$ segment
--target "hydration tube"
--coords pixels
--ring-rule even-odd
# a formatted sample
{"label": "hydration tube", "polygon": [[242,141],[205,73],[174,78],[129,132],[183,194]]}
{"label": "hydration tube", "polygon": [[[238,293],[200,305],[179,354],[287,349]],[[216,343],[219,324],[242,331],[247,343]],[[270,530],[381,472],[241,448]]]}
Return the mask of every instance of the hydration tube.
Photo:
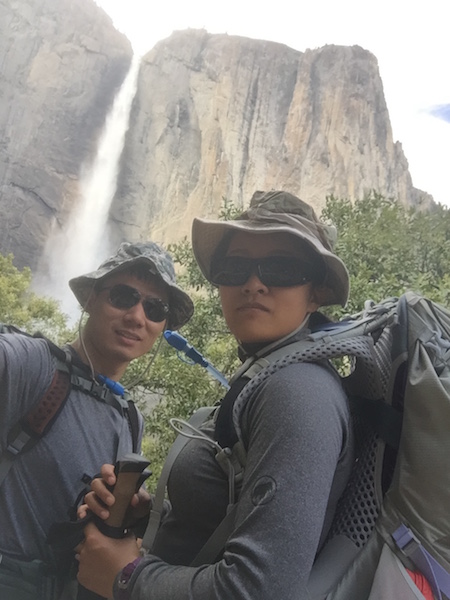
{"label": "hydration tube", "polygon": [[177,332],[166,330],[164,334],[165,339],[172,347],[176,349],[179,357],[183,360],[180,355],[181,351],[191,360],[192,364],[197,364],[206,369],[208,373],[223,385],[227,390],[230,387],[224,375],[205,359],[201,353],[188,343],[186,339]]}
{"label": "hydration tube", "polygon": [[102,384],[106,385],[113,393],[118,395],[120,396],[124,396],[125,392],[124,388],[120,383],[100,374],[97,374],[97,380]]}

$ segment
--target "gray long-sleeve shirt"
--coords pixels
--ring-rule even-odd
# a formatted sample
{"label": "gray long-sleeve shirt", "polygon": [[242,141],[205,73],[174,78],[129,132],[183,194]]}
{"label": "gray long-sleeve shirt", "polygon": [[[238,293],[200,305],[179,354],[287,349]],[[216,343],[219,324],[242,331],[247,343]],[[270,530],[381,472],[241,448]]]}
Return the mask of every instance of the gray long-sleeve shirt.
{"label": "gray long-sleeve shirt", "polygon": [[259,387],[247,403],[242,423],[247,450],[247,463],[237,509],[235,526],[227,541],[222,558],[215,564],[199,567],[187,567],[224,516],[228,499],[227,479],[214,458],[215,450],[208,445],[197,440],[190,441],[175,462],[169,481],[168,488],[172,509],[160,529],[151,555],[144,558],[133,574],[129,588],[132,600],[274,600],[300,600],[308,598],[306,584],[318,548],[326,533],[335,510],[337,500],[344,488],[352,467],[352,447],[350,418],[346,397],[335,374],[323,365],[302,363],[288,366],[275,373]]}
{"label": "gray long-sleeve shirt", "polygon": [[[78,390],[71,389],[68,399],[49,432],[32,448],[19,456],[0,487],[0,553],[12,558],[24,560],[40,559],[51,563],[53,558],[46,539],[51,523],[68,520],[68,510],[73,504],[78,494],[85,486],[81,479],[84,473],[91,475],[98,473],[103,463],[114,463],[118,455],[132,451],[132,439],[127,419],[114,408]],[[32,338],[17,334],[1,334],[0,339],[0,455],[6,446],[8,432],[27,412],[41,400],[52,380],[56,366],[45,340]]]}

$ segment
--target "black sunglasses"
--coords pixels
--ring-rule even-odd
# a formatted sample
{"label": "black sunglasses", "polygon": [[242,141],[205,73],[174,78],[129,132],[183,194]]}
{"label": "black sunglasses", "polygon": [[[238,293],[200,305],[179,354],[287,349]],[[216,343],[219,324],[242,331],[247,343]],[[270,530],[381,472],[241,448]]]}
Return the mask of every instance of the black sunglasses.
{"label": "black sunglasses", "polygon": [[249,258],[237,256],[231,256],[218,259],[212,262],[210,279],[213,284],[227,286],[239,286],[245,284],[254,272],[264,285],[270,287],[287,287],[303,285],[318,278],[314,272],[314,266],[306,263],[297,258],[288,256],[271,256],[260,258]]}
{"label": "black sunglasses", "polygon": [[110,287],[105,287],[98,290],[98,292],[109,290],[108,300],[113,307],[118,309],[127,310],[135,306],[141,301],[147,319],[154,322],[161,322],[165,320],[169,313],[169,306],[159,298],[147,297],[143,297],[137,289],[125,284],[117,284]]}

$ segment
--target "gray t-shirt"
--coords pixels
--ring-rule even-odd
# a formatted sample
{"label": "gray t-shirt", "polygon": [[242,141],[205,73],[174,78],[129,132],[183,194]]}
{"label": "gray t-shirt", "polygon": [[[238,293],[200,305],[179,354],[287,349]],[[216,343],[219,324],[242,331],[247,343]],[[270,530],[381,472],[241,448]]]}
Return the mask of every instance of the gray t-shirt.
{"label": "gray t-shirt", "polygon": [[274,600],[301,600],[308,597],[306,586],[315,556],[331,522],[337,502],[348,480],[353,460],[351,424],[347,400],[336,374],[323,365],[302,363],[288,366],[271,375],[254,393],[247,404],[241,421],[247,449],[247,463],[238,503],[235,526],[227,541],[222,558],[215,564],[196,568],[188,566],[224,516],[228,500],[228,485],[226,477],[214,457],[215,451],[211,446],[197,440],[190,441],[175,461],[167,487],[173,508],[161,526],[154,544],[153,554],[143,559],[133,574],[130,584],[132,599],[173,600]]}
{"label": "gray t-shirt", "polygon": [[[132,439],[127,419],[120,414],[118,410],[82,392],[71,389],[68,399],[49,432],[32,448],[17,459],[0,488],[0,554],[24,560],[37,559],[51,561],[51,551],[45,540],[52,522],[68,521],[68,510],[73,504],[78,494],[85,486],[81,479],[85,473],[91,476],[99,472],[103,463],[115,463],[118,455],[132,451]],[[31,338],[18,334],[1,334],[0,339],[0,452],[4,451],[8,432],[30,409],[40,401],[52,380],[55,370],[55,361],[44,340]]]}

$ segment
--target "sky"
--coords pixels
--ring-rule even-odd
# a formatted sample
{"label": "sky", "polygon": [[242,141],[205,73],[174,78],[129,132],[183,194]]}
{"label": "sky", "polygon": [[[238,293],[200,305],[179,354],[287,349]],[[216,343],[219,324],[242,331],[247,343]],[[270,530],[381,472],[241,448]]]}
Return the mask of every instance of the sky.
{"label": "sky", "polygon": [[115,26],[129,38],[136,54],[145,54],[160,40],[168,37],[175,29],[202,28],[211,33],[224,33],[278,42],[300,51],[317,48],[327,44],[350,45],[357,44],[372,52],[377,58],[395,141],[401,142],[408,163],[414,186],[433,195],[436,202],[450,206],[450,67],[449,0],[380,0],[376,2],[364,0],[279,0],[272,2],[261,0],[227,0],[219,3],[212,0],[120,0],[95,0],[109,14]]}

